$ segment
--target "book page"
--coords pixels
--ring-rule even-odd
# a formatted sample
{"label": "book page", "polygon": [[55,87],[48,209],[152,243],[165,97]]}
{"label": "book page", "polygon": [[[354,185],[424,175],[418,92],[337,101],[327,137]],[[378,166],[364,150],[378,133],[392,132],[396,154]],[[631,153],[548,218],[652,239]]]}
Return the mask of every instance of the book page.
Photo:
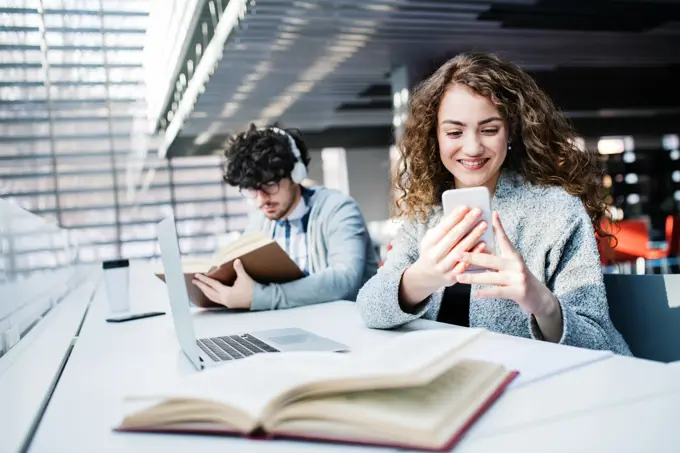
{"label": "book page", "polygon": [[[208,271],[213,264],[211,260],[203,258],[191,257],[186,257],[181,259],[181,264],[183,273],[203,273]],[[153,270],[153,274],[164,275],[165,273],[162,263],[158,263],[158,264],[154,266]]]}
{"label": "book page", "polygon": [[270,401],[281,394],[301,384],[347,373],[349,358],[343,354],[316,352],[288,352],[282,353],[260,354],[220,365],[168,383],[159,383],[151,388],[131,388],[126,397],[130,402],[134,401],[136,410],[148,407],[166,399],[192,399],[212,401],[231,406],[257,420]]}
{"label": "book page", "polygon": [[[415,388],[399,389],[389,389],[355,392],[327,397],[319,396],[296,402],[281,411],[269,423],[268,428],[273,431],[286,432],[289,427],[304,433],[304,420],[309,420],[312,427],[319,420],[333,421],[344,431],[354,431],[355,436],[384,437],[406,441],[414,438],[447,439],[450,433],[441,433],[442,428],[452,429],[452,420],[458,415],[466,415],[476,411],[480,396],[488,393],[497,382],[499,377],[505,374],[503,367],[485,362],[463,361],[427,385]],[[466,421],[460,419],[460,426]],[[290,419],[290,426],[286,423]]]}
{"label": "book page", "polygon": [[495,367],[486,368],[482,366],[478,366],[476,362],[467,361],[460,363],[427,385],[420,387],[405,389],[391,389],[357,392],[321,400],[326,406],[328,402],[332,404],[359,406],[362,413],[362,419],[373,419],[392,425],[405,425],[425,431],[439,425],[449,414],[452,406],[457,406],[472,396],[471,391],[475,386],[475,382],[483,381],[486,373],[495,370]]}
{"label": "book page", "polygon": [[404,379],[414,372],[433,370],[434,375],[439,375],[457,360],[454,352],[469,341],[479,336],[484,330],[466,329],[441,329],[406,333],[370,352],[340,354],[329,352],[289,352],[269,354],[260,354],[228,363],[190,376],[167,386],[133,392],[132,397],[154,401],[165,398],[189,398],[209,400],[232,406],[254,418],[260,418],[280,405],[284,405],[302,389],[312,389],[316,392],[339,391],[346,389],[390,387],[394,383],[406,381],[411,383],[414,379]]}
{"label": "book page", "polygon": [[384,370],[393,374],[413,374],[437,364],[441,361],[450,358],[455,351],[460,350],[470,343],[479,338],[487,331],[483,329],[457,329],[443,328],[410,332],[399,336],[377,348],[350,354],[354,357],[358,367],[371,372],[378,370]]}
{"label": "book page", "polygon": [[201,258],[182,258],[181,263],[183,273],[205,273],[214,265],[212,261]]}
{"label": "book page", "polygon": [[216,254],[214,260],[217,265],[230,261],[254,249],[262,246],[272,241],[272,239],[260,232],[251,232],[245,234],[222,249]]}
{"label": "book page", "polygon": [[[425,384],[448,370],[462,358],[457,352],[467,344],[481,336],[486,331],[482,329],[441,329],[437,330],[418,331],[403,334],[372,350],[344,354],[349,360],[342,364],[342,369],[335,368],[330,376],[321,376],[313,380],[302,382],[296,388],[295,395],[285,395],[287,399],[275,399],[273,409],[283,406],[293,399],[298,399],[314,395],[329,394],[370,389],[400,388]],[[300,364],[301,369],[315,364]],[[267,418],[272,413],[266,413]]]}

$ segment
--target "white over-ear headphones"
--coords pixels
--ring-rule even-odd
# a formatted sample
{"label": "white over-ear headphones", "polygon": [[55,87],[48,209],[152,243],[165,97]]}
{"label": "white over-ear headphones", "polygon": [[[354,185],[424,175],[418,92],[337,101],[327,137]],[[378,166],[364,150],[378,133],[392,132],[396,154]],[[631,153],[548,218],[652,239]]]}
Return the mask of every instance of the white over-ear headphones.
{"label": "white over-ear headphones", "polygon": [[291,173],[291,178],[294,183],[298,184],[307,178],[307,169],[302,159],[301,153],[294,140],[292,136],[285,131],[279,128],[275,127],[269,128],[274,132],[280,134],[284,136],[288,139],[291,150],[296,158],[296,162]]}

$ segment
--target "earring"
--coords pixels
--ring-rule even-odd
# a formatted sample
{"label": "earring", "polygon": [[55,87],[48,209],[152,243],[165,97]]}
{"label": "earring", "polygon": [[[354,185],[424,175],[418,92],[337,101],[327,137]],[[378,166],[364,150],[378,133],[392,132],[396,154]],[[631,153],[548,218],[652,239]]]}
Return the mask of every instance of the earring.
{"label": "earring", "polygon": [[512,146],[511,143],[508,143],[508,146],[507,150],[510,151],[512,150]]}

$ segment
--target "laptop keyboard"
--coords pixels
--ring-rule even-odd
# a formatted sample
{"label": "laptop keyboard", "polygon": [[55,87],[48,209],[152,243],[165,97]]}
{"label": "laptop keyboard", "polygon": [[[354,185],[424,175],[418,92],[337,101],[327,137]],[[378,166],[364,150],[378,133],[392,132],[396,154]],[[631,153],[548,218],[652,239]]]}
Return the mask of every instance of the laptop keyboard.
{"label": "laptop keyboard", "polygon": [[240,359],[258,353],[278,352],[280,351],[249,334],[235,335],[207,338],[197,340],[198,347],[216,362]]}

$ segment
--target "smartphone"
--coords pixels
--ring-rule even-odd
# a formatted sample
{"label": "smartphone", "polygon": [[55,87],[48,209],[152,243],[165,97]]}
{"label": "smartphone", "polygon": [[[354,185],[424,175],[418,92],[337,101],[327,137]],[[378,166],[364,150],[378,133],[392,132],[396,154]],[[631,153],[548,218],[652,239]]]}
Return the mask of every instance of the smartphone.
{"label": "smartphone", "polygon": [[[481,210],[482,214],[479,221],[486,221],[488,226],[480,240],[486,244],[486,250],[491,253],[495,250],[494,237],[492,223],[491,197],[487,187],[471,187],[473,188],[454,189],[445,191],[442,196],[442,204],[445,216],[455,210],[458,206],[467,206],[470,208],[477,208]],[[465,272],[478,272],[485,271],[485,268],[475,265],[471,265]]]}
{"label": "smartphone", "polygon": [[146,318],[151,317],[159,316],[165,314],[165,312],[153,311],[154,312],[149,312],[130,314],[127,313],[122,315],[114,316],[110,317],[105,320],[108,322],[117,323]]}

